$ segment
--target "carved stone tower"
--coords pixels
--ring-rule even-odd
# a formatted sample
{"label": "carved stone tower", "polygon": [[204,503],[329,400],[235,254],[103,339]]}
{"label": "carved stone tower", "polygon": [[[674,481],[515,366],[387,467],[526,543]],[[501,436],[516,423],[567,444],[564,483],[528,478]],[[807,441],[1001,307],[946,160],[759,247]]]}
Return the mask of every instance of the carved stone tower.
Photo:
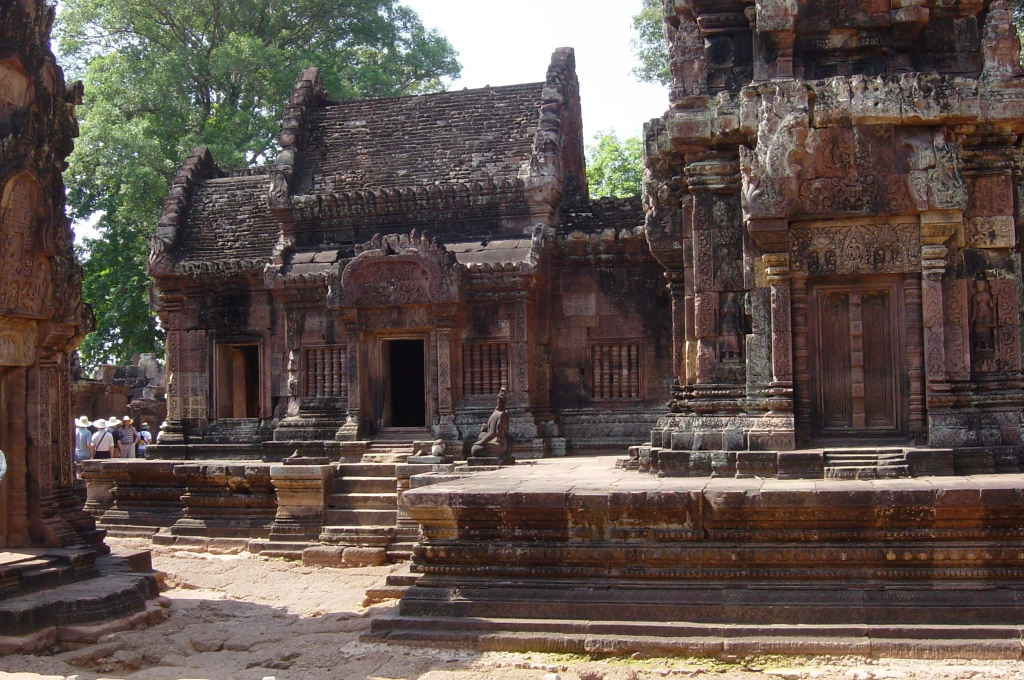
{"label": "carved stone tower", "polygon": [[720,452],[723,461],[756,461],[759,452],[852,445],[913,444],[966,453],[1021,445],[1021,182],[1024,94],[1019,41],[1005,0],[903,0],[666,0],[665,18],[672,68],[671,110],[645,128],[647,234],[652,251],[666,269],[672,298],[675,376],[671,413],[653,431],[653,444],[670,450]]}
{"label": "carved stone tower", "polygon": [[73,492],[69,355],[92,325],[91,314],[81,301],[81,270],[72,251],[72,235],[64,210],[64,187],[61,176],[78,130],[73,108],[81,101],[81,83],[67,87],[48,44],[55,10],[40,0],[19,0],[0,4],[0,256],[0,448],[7,458],[8,472],[0,487],[0,547],[65,546],[82,540],[96,545],[103,538]]}

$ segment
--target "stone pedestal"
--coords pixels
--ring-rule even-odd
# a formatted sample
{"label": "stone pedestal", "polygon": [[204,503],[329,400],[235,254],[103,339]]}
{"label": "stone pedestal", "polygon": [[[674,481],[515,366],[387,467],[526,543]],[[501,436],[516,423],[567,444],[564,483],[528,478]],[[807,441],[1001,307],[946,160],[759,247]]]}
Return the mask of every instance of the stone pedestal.
{"label": "stone pedestal", "polygon": [[268,541],[263,551],[264,555],[287,557],[293,559],[301,559],[303,549],[317,542],[323,528],[324,510],[336,468],[330,465],[312,466],[296,466],[274,465],[270,469],[271,482],[277,495],[277,508]]}

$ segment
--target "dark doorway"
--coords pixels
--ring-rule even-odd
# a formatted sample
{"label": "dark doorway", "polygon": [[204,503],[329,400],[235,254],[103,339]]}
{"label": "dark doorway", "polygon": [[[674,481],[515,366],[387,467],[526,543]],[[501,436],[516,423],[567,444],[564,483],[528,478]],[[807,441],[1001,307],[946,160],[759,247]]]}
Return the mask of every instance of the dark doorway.
{"label": "dark doorway", "polygon": [[217,418],[260,418],[260,392],[259,347],[255,345],[242,345],[220,344],[218,348],[217,365],[218,374],[217,389]]}
{"label": "dark doorway", "polygon": [[426,423],[424,354],[424,344],[422,340],[395,340],[389,342],[390,403],[391,427],[425,427]]}

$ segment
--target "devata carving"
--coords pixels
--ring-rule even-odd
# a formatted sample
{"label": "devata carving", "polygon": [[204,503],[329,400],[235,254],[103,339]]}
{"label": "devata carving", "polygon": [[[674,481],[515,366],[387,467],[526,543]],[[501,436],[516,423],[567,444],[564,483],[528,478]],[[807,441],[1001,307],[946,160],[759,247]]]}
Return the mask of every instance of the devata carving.
{"label": "devata carving", "polygon": [[977,351],[985,351],[994,349],[994,337],[993,330],[996,326],[995,317],[995,309],[992,298],[988,288],[988,283],[983,279],[979,279],[974,282],[974,291],[971,297],[971,308],[970,321],[972,325],[972,348]]}

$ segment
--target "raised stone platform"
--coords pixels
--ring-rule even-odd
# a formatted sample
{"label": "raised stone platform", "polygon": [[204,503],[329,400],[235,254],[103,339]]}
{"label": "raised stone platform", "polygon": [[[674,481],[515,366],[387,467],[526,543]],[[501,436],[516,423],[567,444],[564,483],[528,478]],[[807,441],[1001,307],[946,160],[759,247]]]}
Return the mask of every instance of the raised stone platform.
{"label": "raised stone platform", "polygon": [[406,492],[401,502],[423,531],[412,570],[423,575],[404,595],[398,616],[376,618],[370,637],[401,643],[567,651],[581,653],[734,653],[739,640],[746,653],[845,653],[905,656],[952,655],[1020,657],[1024,616],[1024,474],[879,480],[815,480],[662,478],[614,468],[614,458],[557,459],[499,470]]}
{"label": "raised stone platform", "polygon": [[158,602],[158,572],[153,571],[148,551],[119,556],[85,547],[46,549],[25,549],[0,553],[0,654],[34,652],[44,650],[60,642],[94,642],[103,635],[117,630],[155,623],[164,620],[162,608]]}

